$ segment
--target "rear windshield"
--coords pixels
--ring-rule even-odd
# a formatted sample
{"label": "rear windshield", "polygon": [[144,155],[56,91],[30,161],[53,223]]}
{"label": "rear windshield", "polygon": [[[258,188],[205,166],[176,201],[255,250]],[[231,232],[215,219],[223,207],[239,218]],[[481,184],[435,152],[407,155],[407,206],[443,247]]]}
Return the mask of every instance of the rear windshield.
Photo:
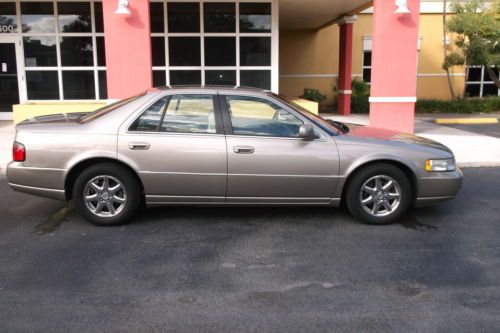
{"label": "rear windshield", "polygon": [[115,110],[120,107],[133,101],[145,95],[143,94],[126,99],[120,100],[111,104],[107,105],[92,112],[84,115],[79,118],[78,121],[80,123],[87,123],[92,121],[98,118]]}

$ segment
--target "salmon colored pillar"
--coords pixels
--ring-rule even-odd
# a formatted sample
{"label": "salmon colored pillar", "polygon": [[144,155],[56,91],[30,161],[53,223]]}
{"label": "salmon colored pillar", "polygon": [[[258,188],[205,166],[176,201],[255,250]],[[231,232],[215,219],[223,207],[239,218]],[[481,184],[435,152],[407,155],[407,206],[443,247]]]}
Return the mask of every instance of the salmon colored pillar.
{"label": "salmon colored pillar", "polygon": [[393,0],[374,0],[374,7],[372,37],[372,65],[370,111],[370,125],[376,127],[411,133],[414,129],[414,112],[416,99],[418,46],[418,32],[420,4],[420,0],[407,0],[407,6],[408,12],[403,8],[397,6]]}
{"label": "salmon colored pillar", "polygon": [[338,90],[338,112],[342,115],[349,115],[351,111],[351,98],[352,92],[351,88],[352,64],[352,50],[353,24],[357,17],[355,16],[345,16],[339,22],[340,29],[339,50],[339,67]]}
{"label": "salmon colored pillar", "polygon": [[128,5],[129,14],[114,14],[118,7],[118,0],[103,0],[103,6],[107,75],[108,99],[123,99],[140,93],[152,87],[152,66],[151,53],[150,30],[149,1],[145,0],[129,0]]}

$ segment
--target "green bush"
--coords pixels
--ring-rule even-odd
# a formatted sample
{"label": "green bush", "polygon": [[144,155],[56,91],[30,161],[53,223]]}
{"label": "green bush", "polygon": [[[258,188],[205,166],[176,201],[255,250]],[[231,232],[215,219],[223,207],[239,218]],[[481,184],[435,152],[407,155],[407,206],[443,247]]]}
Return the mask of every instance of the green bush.
{"label": "green bush", "polygon": [[304,93],[300,98],[319,103],[323,102],[326,98],[326,95],[321,94],[321,92],[317,89],[308,88],[304,88]]}
{"label": "green bush", "polygon": [[[352,83],[351,108],[351,112],[359,114],[365,114],[369,112],[369,106],[370,86],[362,80],[357,79],[353,79],[351,85]],[[334,93],[334,103],[333,108],[338,110],[338,89],[336,85],[332,89]]]}
{"label": "green bush", "polygon": [[416,104],[416,113],[461,113],[465,114],[476,113],[487,113],[500,112],[500,97],[484,97],[482,98],[467,98],[455,100],[418,100]]}

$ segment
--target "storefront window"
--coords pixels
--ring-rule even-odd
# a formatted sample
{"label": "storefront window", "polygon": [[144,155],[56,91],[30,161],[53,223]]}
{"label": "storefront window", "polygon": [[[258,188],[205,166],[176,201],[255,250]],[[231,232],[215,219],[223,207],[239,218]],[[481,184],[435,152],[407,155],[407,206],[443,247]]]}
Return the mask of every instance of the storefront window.
{"label": "storefront window", "polygon": [[28,100],[98,100],[107,98],[106,75],[105,45],[104,41],[102,5],[101,1],[59,1],[55,2],[43,1],[21,1],[20,5],[21,13],[22,31]]}
{"label": "storefront window", "polygon": [[[500,96],[500,90],[492,80],[488,74],[487,70],[481,66],[471,66],[468,68],[468,72],[466,88],[466,95],[470,97]],[[498,78],[499,72],[499,68],[492,68]]]}
{"label": "storefront window", "polygon": [[17,32],[16,13],[16,8],[14,2],[10,2],[6,3],[0,3],[0,33],[12,33]]}
{"label": "storefront window", "polygon": [[[272,35],[272,2],[221,1],[189,2],[174,2],[158,0],[152,0],[150,4],[152,53],[153,63],[153,82],[155,86],[166,85],[203,85],[251,86],[271,90],[272,82],[272,56],[273,52]],[[164,39],[165,51],[161,51]]]}

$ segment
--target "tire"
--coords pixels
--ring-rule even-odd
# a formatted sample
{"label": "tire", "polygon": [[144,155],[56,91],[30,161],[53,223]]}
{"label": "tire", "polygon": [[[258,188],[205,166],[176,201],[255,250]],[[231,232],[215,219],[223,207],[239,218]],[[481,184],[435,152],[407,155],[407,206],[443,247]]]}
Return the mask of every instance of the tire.
{"label": "tire", "polygon": [[354,217],[365,224],[378,225],[382,225],[394,223],[404,215],[408,210],[412,201],[413,195],[410,181],[404,172],[394,165],[382,163],[378,163],[363,168],[355,173],[349,181],[347,185],[345,198],[348,209]]}
{"label": "tire", "polygon": [[132,174],[126,169],[120,166],[110,163],[102,163],[90,167],[84,170],[76,179],[73,189],[73,196],[75,207],[80,214],[87,220],[93,224],[100,226],[115,226],[124,224],[132,218],[138,209],[142,201],[142,196],[140,186]]}

